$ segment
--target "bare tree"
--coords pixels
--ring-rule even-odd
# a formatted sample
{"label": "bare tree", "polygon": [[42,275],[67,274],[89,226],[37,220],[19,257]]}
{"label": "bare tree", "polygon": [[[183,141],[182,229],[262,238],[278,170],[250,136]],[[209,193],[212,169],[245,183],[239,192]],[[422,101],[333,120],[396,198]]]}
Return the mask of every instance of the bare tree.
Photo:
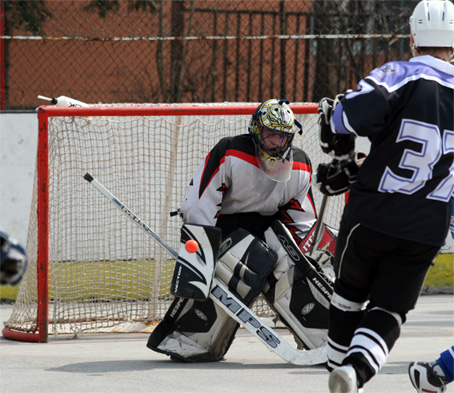
{"label": "bare tree", "polygon": [[[30,32],[34,35],[42,35],[42,23],[51,15],[46,8],[45,0],[2,0],[0,7],[4,7],[4,28],[3,35],[10,36],[17,29],[22,29]],[[0,109],[4,109],[7,104],[9,85],[8,81],[9,77],[9,48],[10,40],[3,40],[4,44],[3,50],[0,61],[4,64],[3,76],[4,80],[1,95]]]}

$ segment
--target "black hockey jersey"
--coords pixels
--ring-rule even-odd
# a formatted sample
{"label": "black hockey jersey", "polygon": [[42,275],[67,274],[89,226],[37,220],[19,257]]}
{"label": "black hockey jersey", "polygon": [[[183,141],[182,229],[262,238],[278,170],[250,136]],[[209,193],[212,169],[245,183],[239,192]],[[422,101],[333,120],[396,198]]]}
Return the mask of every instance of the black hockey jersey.
{"label": "black hockey jersey", "polygon": [[286,225],[297,241],[304,238],[316,220],[315,208],[310,188],[312,168],[311,163],[305,152],[298,148],[292,147],[293,155],[292,175],[287,182],[278,182],[269,178],[259,167],[255,153],[255,146],[252,139],[248,134],[238,136],[222,138],[207,156],[205,160],[199,167],[190,183],[183,203],[180,209],[184,223],[190,223],[215,226],[219,218],[225,216],[239,214],[257,213],[262,216],[268,217],[279,214],[281,221]]}
{"label": "black hockey jersey", "polygon": [[344,134],[351,133],[369,138],[371,145],[370,153],[360,169],[357,182],[352,185],[347,209],[355,216],[360,223],[375,230],[405,239],[438,246],[443,245],[447,235],[451,207],[449,202],[454,190],[454,66],[430,56],[413,57],[409,62],[391,62],[373,71],[370,75],[360,82],[357,90],[348,93],[334,111],[331,124],[336,133]]}

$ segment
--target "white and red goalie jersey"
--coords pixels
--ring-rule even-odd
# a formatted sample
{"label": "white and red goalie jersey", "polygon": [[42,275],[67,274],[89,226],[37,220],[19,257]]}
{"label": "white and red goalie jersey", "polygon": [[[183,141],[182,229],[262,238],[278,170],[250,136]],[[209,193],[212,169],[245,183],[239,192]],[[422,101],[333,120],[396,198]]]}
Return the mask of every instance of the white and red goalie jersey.
{"label": "white and red goalie jersey", "polygon": [[291,178],[286,182],[278,182],[268,177],[258,166],[254,143],[251,137],[247,134],[222,139],[213,148],[199,167],[190,183],[180,211],[185,223],[219,226],[228,234],[227,228],[242,227],[262,238],[262,232],[267,229],[272,222],[278,219],[286,225],[298,244],[306,237],[316,220],[316,214],[311,189],[312,166],[309,158],[305,152],[298,148],[292,147],[293,155],[293,166]]}

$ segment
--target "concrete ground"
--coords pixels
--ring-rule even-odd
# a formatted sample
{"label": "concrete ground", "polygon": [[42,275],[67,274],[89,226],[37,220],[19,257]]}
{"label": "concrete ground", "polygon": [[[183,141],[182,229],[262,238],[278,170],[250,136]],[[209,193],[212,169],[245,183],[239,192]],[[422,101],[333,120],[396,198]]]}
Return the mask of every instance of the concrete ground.
{"label": "concrete ground", "polygon": [[[23,392],[70,393],[74,392],[121,393],[157,392],[186,393],[194,392],[233,393],[245,392],[272,393],[327,393],[328,372],[322,366],[300,367],[287,363],[270,351],[253,336],[241,328],[224,361],[215,363],[186,364],[170,361],[168,357],[146,349],[148,334],[86,334],[76,339],[60,338],[51,338],[48,344],[16,342],[0,337],[0,391],[4,393]],[[415,360],[435,360],[442,351],[454,344],[454,300],[452,295],[423,295],[414,310],[409,314],[407,323],[403,327],[401,336],[392,351],[386,364],[378,375],[366,385],[365,393],[410,393],[414,391],[407,374],[408,363]],[[0,305],[0,321],[7,321],[12,309],[11,305]],[[279,329],[278,333],[291,342],[291,337],[285,330]],[[448,392],[454,392],[454,385],[448,387]]]}

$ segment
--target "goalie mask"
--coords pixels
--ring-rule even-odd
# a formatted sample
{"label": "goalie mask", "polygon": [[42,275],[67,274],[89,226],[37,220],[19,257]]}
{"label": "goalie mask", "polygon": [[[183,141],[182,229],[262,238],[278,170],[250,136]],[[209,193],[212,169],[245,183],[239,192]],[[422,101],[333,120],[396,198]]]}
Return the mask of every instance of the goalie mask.
{"label": "goalie mask", "polygon": [[249,124],[249,132],[253,138],[255,144],[257,161],[260,168],[267,176],[276,181],[283,182],[290,180],[293,163],[291,147],[295,132],[295,125],[301,129],[301,125],[295,120],[293,112],[289,106],[289,102],[285,100],[270,99],[261,104],[254,113]]}

